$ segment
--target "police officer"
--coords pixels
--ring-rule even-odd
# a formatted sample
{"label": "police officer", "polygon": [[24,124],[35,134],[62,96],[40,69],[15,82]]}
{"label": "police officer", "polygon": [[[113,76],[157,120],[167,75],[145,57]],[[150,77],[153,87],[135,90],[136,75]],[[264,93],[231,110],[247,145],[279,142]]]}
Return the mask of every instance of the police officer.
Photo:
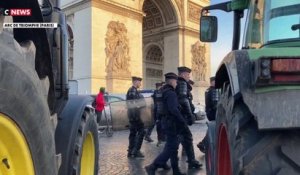
{"label": "police officer", "polygon": [[149,175],[155,175],[155,171],[159,168],[164,166],[169,159],[171,160],[171,164],[173,172],[173,175],[184,175],[180,170],[178,164],[178,148],[179,144],[178,135],[183,125],[187,127],[186,121],[181,114],[179,110],[179,105],[177,97],[175,90],[177,83],[177,75],[173,72],[165,74],[166,84],[162,89],[163,101],[163,109],[165,109],[165,116],[162,120],[162,124],[165,131],[167,137],[165,146],[163,150],[156,158],[153,163],[145,167],[146,171]]}
{"label": "police officer", "polygon": [[210,80],[210,87],[206,90],[205,95],[205,110],[207,117],[209,121],[215,120],[216,111],[217,107],[217,103],[219,99],[219,95],[217,90],[215,88],[215,77],[211,77]]}
{"label": "police officer", "polygon": [[[210,80],[210,86],[205,92],[205,109],[206,115],[209,121],[211,121],[215,120],[215,118],[217,107],[217,103],[219,99],[219,94],[217,90],[216,88],[215,90],[215,77],[211,77]],[[201,152],[205,153],[209,143],[208,144],[207,136],[207,134],[202,141],[197,144],[197,146],[200,150]]]}
{"label": "police officer", "polygon": [[144,156],[140,151],[141,145],[142,147],[143,139],[145,134],[144,125],[143,121],[141,119],[139,106],[138,105],[143,97],[138,91],[137,89],[140,88],[141,84],[142,78],[138,77],[132,77],[132,87],[130,87],[128,91],[126,96],[126,100],[130,100],[127,102],[128,108],[128,114],[130,127],[129,141],[128,152],[127,157],[138,158],[143,158]]}
{"label": "police officer", "polygon": [[153,142],[151,135],[152,131],[156,124],[157,136],[158,142],[158,146],[164,138],[163,133],[161,126],[161,117],[160,108],[158,108],[158,104],[161,103],[162,99],[161,87],[163,86],[163,82],[162,82],[154,84],[156,85],[156,89],[151,97],[153,98],[154,107],[153,108],[153,117],[154,121],[153,123],[148,129],[145,136],[145,140],[149,142]]}
{"label": "police officer", "polygon": [[[181,109],[181,113],[185,118],[188,125],[192,125],[194,121],[194,116],[193,112],[191,108],[191,102],[188,95],[192,93],[188,90],[188,86],[191,90],[191,87],[189,87],[189,84],[191,69],[187,67],[183,66],[184,67],[178,67],[178,73],[179,75],[177,83],[176,91]],[[190,127],[183,127],[181,133],[180,132],[181,143],[186,153],[188,160],[187,159],[189,169],[195,168],[197,169],[201,167],[202,165],[195,158],[195,156],[193,144],[193,139],[192,134],[189,128]]]}
{"label": "police officer", "polygon": [[163,107],[162,89],[165,83],[163,81],[161,84],[162,87],[158,90],[156,91],[155,96],[156,110],[157,122],[156,120],[157,136],[158,141],[157,144],[158,147],[161,143],[162,142],[166,140],[166,137],[164,131],[162,127],[162,121],[161,123],[163,116],[164,118],[165,113]]}

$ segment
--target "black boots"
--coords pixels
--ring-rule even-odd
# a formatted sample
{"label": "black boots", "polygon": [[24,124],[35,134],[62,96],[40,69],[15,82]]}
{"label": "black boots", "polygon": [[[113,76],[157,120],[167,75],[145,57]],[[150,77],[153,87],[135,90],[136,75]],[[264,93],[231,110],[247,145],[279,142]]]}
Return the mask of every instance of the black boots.
{"label": "black boots", "polygon": [[202,167],[202,163],[201,165],[197,160],[190,160],[192,161],[188,161],[188,168],[191,169],[200,169]]}
{"label": "black boots", "polygon": [[127,157],[130,158],[143,158],[146,156],[142,155],[144,154],[139,151],[128,151]]}
{"label": "black boots", "polygon": [[203,142],[199,142],[197,145],[197,146],[202,153],[206,153],[207,148],[206,147],[204,143]]}
{"label": "black boots", "polygon": [[157,168],[158,167],[152,164],[151,164],[147,166],[146,165],[145,169],[148,175],[155,175],[155,172]]}
{"label": "black boots", "polygon": [[188,160],[187,163],[188,161],[188,168],[191,169],[200,169],[202,166],[202,164],[198,162],[195,158],[194,150],[193,145],[190,145],[185,148],[187,149],[185,149]]}
{"label": "black boots", "polygon": [[[146,165],[145,169],[148,175],[155,175],[155,171],[159,168],[161,168],[165,170],[169,170],[171,169],[169,165],[166,164],[162,165],[157,165],[151,164],[147,166]],[[179,168],[176,168],[174,172],[174,168],[173,170],[173,174],[178,175],[185,175],[183,174],[179,174],[180,172]]]}
{"label": "black boots", "polygon": [[146,156],[142,155],[144,154],[139,151],[135,151],[134,153],[133,151],[133,156],[136,158],[144,158]]}
{"label": "black boots", "polygon": [[157,165],[157,168],[161,168],[165,170],[170,170],[171,168],[167,163],[162,165]]}
{"label": "black boots", "polygon": [[179,168],[173,168],[173,175],[186,175],[186,174],[181,172]]}
{"label": "black boots", "polygon": [[149,142],[153,142],[154,140],[148,135],[146,135],[144,139],[145,140]]}

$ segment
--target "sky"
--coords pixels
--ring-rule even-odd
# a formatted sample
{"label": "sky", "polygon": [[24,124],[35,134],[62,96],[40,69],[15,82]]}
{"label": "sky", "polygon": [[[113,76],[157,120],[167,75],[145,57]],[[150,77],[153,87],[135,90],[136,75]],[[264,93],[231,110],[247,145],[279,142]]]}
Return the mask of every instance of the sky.
{"label": "sky", "polygon": [[[216,16],[218,19],[218,39],[215,43],[211,43],[211,76],[214,76],[221,62],[226,55],[231,51],[233,31],[233,14],[232,12],[228,13],[218,10],[213,10],[209,12],[212,16]],[[211,4],[215,4],[230,1],[228,0],[211,0]],[[242,26],[241,35],[244,33]],[[242,25],[243,27],[244,23],[242,20]],[[243,15],[246,16],[246,13]]]}

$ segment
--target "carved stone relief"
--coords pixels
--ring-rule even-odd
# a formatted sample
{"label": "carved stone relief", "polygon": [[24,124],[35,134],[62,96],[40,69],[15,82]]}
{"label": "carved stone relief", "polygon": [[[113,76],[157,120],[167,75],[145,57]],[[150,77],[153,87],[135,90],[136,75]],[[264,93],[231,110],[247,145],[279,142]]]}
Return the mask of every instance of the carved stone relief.
{"label": "carved stone relief", "polygon": [[129,65],[130,60],[129,51],[129,40],[127,36],[127,30],[125,25],[124,24],[117,21],[112,21],[108,24],[107,29],[105,41],[106,46],[105,50],[106,54],[106,71],[108,75],[115,75],[130,76]]}
{"label": "carved stone relief", "polygon": [[188,20],[194,22],[199,23],[200,21],[200,19],[201,7],[196,4],[193,3],[189,1],[188,4]]}
{"label": "carved stone relief", "polygon": [[205,46],[200,43],[200,41],[197,41],[196,43],[192,45],[191,54],[192,52],[192,67],[194,80],[199,81],[206,81],[205,79],[207,70],[207,66],[208,66],[205,59],[205,54],[206,50]]}

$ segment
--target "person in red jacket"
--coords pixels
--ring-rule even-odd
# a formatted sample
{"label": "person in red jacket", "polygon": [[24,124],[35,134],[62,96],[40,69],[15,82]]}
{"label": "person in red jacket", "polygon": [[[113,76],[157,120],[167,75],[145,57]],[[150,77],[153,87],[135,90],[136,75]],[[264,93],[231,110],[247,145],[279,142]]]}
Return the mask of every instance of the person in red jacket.
{"label": "person in red jacket", "polygon": [[105,101],[104,97],[105,89],[104,87],[101,87],[99,92],[96,98],[96,108],[95,108],[97,116],[97,122],[99,126],[100,124],[102,113],[103,109],[104,111]]}

